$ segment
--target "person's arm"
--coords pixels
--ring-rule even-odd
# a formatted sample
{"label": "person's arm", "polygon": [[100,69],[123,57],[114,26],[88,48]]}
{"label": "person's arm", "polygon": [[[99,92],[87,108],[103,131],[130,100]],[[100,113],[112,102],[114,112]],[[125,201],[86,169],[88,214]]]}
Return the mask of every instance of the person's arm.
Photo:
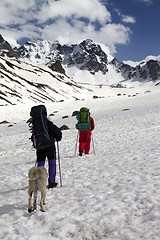
{"label": "person's arm", "polygon": [[56,141],[61,141],[62,137],[62,133],[60,129],[55,125],[53,123],[54,131],[54,137]]}
{"label": "person's arm", "polygon": [[48,122],[48,126],[51,137],[52,135],[56,141],[61,141],[62,137],[62,133],[60,129],[55,125],[51,122],[49,120]]}
{"label": "person's arm", "polygon": [[95,127],[94,121],[92,117],[91,118],[91,131],[93,131]]}

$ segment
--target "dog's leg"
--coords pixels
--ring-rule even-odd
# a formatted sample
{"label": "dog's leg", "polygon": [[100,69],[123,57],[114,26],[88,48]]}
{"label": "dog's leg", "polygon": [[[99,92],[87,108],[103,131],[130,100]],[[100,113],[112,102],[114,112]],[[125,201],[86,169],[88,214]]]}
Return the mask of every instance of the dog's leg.
{"label": "dog's leg", "polygon": [[45,212],[45,210],[43,206],[44,204],[45,206],[45,203],[46,191],[42,191],[44,192],[41,192],[41,197],[40,206],[40,210],[43,212]]}
{"label": "dog's leg", "polygon": [[32,206],[32,194],[33,192],[29,190],[28,192],[29,198],[28,211],[30,213],[33,211]]}
{"label": "dog's leg", "polygon": [[38,209],[37,208],[37,190],[35,188],[34,193],[34,210]]}
{"label": "dog's leg", "polygon": [[47,204],[45,203],[46,195],[46,190],[45,188],[43,195],[43,205]]}

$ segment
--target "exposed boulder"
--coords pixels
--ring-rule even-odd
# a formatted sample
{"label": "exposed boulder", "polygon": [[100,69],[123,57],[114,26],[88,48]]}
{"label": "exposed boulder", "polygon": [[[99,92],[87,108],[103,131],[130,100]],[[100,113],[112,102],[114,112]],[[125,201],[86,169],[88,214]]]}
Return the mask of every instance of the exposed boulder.
{"label": "exposed boulder", "polygon": [[60,61],[58,60],[55,62],[49,62],[47,65],[48,67],[54,71],[58,72],[59,73],[66,74],[64,68],[62,66]]}
{"label": "exposed boulder", "polygon": [[60,128],[61,132],[63,130],[69,130],[69,127],[66,125],[62,125]]}

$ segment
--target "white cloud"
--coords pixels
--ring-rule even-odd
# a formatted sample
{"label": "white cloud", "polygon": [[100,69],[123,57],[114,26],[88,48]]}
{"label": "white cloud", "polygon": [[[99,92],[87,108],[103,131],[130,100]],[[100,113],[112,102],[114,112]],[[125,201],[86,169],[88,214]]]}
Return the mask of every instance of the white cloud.
{"label": "white cloud", "polygon": [[138,0],[138,1],[146,3],[153,3],[153,1],[151,0]]}
{"label": "white cloud", "polygon": [[15,0],[1,0],[0,5],[0,24],[1,28],[3,26],[17,24],[23,24],[31,18],[30,13],[31,9],[34,9],[36,0],[25,0],[21,1]]}
{"label": "white cloud", "polygon": [[[53,0],[25,0],[21,1],[17,0],[1,0],[0,17],[0,33],[14,44],[15,40],[19,41],[24,38],[35,39],[41,39],[53,41],[57,40],[61,43],[77,43],[88,38],[93,39],[97,43],[101,43],[105,45],[109,45],[109,49],[114,53],[116,44],[125,44],[129,41],[130,29],[121,24],[115,24],[111,22],[111,15],[110,13],[100,0],[61,0],[57,1]],[[125,16],[124,21],[132,22],[135,21],[133,17]]]}
{"label": "white cloud", "polygon": [[153,4],[153,0],[135,0],[137,1],[151,5],[149,4]]}
{"label": "white cloud", "polygon": [[136,22],[135,17],[124,15],[122,15],[122,21],[126,23],[135,23]]}
{"label": "white cloud", "polygon": [[48,19],[61,17],[66,18],[70,18],[74,17],[75,18],[87,18],[92,22],[96,20],[103,24],[104,22],[112,20],[111,19],[111,15],[109,11],[97,0],[83,0],[79,1],[71,0],[63,0],[59,1],[49,1],[49,4],[44,5],[40,12],[38,16],[39,20],[44,21],[48,20]]}
{"label": "white cloud", "polygon": [[118,15],[119,16],[121,17],[122,22],[129,23],[135,23],[136,22],[135,17],[130,16],[122,14],[120,10],[118,9],[114,9],[114,10]]}
{"label": "white cloud", "polygon": [[131,30],[121,24],[107,24],[101,27],[98,32],[95,30],[94,25],[90,24],[86,25],[83,22],[79,23],[79,21],[74,21],[71,26],[69,23],[65,22],[61,19],[62,20],[57,20],[55,24],[49,25],[44,28],[42,33],[43,39],[46,39],[52,41],[55,39],[59,41],[62,44],[70,44],[80,42],[87,38],[91,39],[97,43],[108,45],[112,55],[116,52],[114,45],[119,44],[125,44],[130,41],[129,40],[129,35],[131,32]]}
{"label": "white cloud", "polygon": [[115,44],[113,45],[118,44],[124,44],[128,42],[129,42],[129,33],[131,33],[131,32],[130,28],[128,28],[124,26],[121,24],[107,24],[106,26],[102,27],[101,32],[100,31],[101,35],[101,36],[105,37],[106,42],[110,45]]}

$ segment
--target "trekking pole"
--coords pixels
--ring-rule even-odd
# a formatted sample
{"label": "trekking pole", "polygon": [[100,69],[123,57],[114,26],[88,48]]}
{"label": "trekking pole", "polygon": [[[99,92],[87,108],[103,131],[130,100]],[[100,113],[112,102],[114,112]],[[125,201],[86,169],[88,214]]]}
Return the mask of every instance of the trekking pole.
{"label": "trekking pole", "polygon": [[60,185],[62,188],[62,182],[61,171],[60,160],[59,147],[58,142],[57,140],[57,144],[58,158],[59,167],[60,181]]}
{"label": "trekking pole", "polygon": [[78,131],[76,141],[75,150],[75,154],[76,156],[77,145],[78,141],[79,131]]}
{"label": "trekking pole", "polygon": [[93,138],[93,133],[91,131],[91,137],[92,139],[93,151],[95,155],[94,141]]}

